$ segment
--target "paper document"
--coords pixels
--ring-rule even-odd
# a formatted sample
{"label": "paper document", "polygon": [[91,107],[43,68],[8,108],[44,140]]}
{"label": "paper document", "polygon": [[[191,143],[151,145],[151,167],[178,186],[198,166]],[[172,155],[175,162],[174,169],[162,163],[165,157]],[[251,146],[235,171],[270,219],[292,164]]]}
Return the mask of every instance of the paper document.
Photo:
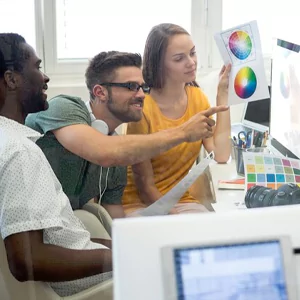
{"label": "paper document", "polygon": [[146,216],[165,215],[169,213],[169,212],[174,206],[180,200],[183,195],[188,189],[205,170],[208,166],[213,160],[213,153],[210,153],[208,156],[190,170],[188,174],[174,187],[157,201],[143,210],[140,214],[142,216]]}
{"label": "paper document", "polygon": [[232,67],[229,78],[228,101],[228,105],[236,104],[265,99],[270,97],[268,89],[268,85],[266,77],[259,32],[256,20],[248,23],[215,34],[215,40],[225,65],[231,63]]}
{"label": "paper document", "polygon": [[247,208],[244,201],[234,202],[233,200],[232,202],[228,201],[229,202],[225,201],[227,202],[221,202],[213,203],[211,204],[216,213],[221,212],[237,210],[242,210],[247,209]]}

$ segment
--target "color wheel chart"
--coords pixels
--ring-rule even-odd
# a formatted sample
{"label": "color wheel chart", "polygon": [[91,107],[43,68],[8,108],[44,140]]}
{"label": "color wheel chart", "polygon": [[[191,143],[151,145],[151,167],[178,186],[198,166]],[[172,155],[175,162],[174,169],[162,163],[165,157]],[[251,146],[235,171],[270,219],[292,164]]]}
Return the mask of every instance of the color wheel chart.
{"label": "color wheel chart", "polygon": [[219,32],[214,35],[215,40],[223,61],[225,65],[231,64],[231,71],[229,75],[228,98],[228,104],[232,105],[269,98],[268,84],[264,66],[264,60],[262,55],[262,51],[259,32],[256,20]]}
{"label": "color wheel chart", "polygon": [[250,54],[252,49],[252,42],[250,36],[245,31],[237,30],[232,33],[229,38],[229,43],[228,43],[230,51],[232,52],[234,56],[240,60],[244,60],[249,57]]}
{"label": "color wheel chart", "polygon": [[238,65],[244,64],[245,66],[241,67],[236,74],[234,81],[234,90],[237,96],[242,99],[248,99],[253,95],[256,90],[257,86],[257,77],[253,69],[245,65],[250,61],[255,60],[255,54],[254,45],[251,37],[252,35],[250,26],[246,25],[239,29],[229,32],[224,33],[222,37],[233,64]]}
{"label": "color wheel chart", "polygon": [[245,64],[256,59],[254,39],[250,25],[245,25],[237,29],[227,31],[222,33],[222,39],[225,46],[230,57],[232,65]]}
{"label": "color wheel chart", "polygon": [[257,79],[255,74],[253,70],[249,67],[242,67],[237,73],[235,78],[234,81],[234,89],[236,93],[240,98],[245,99],[251,97],[254,93],[256,89],[257,85]]}
{"label": "color wheel chart", "polygon": [[300,187],[300,160],[294,159],[277,157],[270,154],[248,153],[247,152],[243,154],[245,172],[245,176],[246,188],[247,190],[253,186],[256,185],[267,187],[274,189],[278,188],[284,184],[291,183],[295,183]]}

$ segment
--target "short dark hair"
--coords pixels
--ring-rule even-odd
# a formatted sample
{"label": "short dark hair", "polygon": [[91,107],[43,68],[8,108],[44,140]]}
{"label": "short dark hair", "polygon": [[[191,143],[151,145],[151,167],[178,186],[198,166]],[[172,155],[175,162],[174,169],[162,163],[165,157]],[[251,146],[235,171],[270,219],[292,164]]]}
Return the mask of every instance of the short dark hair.
{"label": "short dark hair", "polygon": [[22,72],[26,61],[29,57],[29,53],[22,45],[26,43],[26,41],[21,35],[14,33],[0,33],[0,60],[1,64],[0,69],[0,78],[2,78],[6,70],[11,69],[20,72]]}
{"label": "short dark hair", "polygon": [[113,80],[114,75],[117,68],[122,67],[132,66],[136,67],[141,68],[142,64],[142,59],[140,54],[124,52],[114,51],[107,52],[102,52],[95,56],[90,62],[88,67],[85,72],[86,84],[90,94],[90,98],[94,99],[93,89],[96,84],[103,82],[107,82]]}
{"label": "short dark hair", "polygon": [[[163,65],[165,57],[166,50],[168,45],[169,38],[174,35],[183,34],[190,35],[185,29],[178,25],[170,23],[162,23],[153,27],[148,35],[145,46],[143,58],[143,76],[145,81],[150,87],[159,89],[163,88],[164,84],[164,70]],[[192,82],[187,85],[199,86],[195,81]]]}

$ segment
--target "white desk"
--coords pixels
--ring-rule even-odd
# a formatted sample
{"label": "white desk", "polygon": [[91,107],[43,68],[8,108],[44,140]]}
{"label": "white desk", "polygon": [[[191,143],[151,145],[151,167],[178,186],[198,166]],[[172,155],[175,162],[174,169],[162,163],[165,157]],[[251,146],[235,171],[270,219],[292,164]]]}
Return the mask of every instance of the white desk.
{"label": "white desk", "polygon": [[236,170],[235,162],[236,161],[232,160],[226,164],[219,164],[215,162],[210,164],[210,171],[212,178],[216,199],[216,203],[212,203],[213,208],[216,212],[223,211],[242,209],[246,208],[244,204],[245,191],[241,190],[223,190],[225,189],[219,190],[218,187],[218,180],[227,180],[239,178],[241,177],[237,175]]}

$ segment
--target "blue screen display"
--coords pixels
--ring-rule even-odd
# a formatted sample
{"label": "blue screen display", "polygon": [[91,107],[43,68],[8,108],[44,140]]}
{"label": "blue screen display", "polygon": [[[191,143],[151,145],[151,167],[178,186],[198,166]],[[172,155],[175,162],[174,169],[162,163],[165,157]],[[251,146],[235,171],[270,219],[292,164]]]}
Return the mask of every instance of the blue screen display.
{"label": "blue screen display", "polygon": [[204,247],[177,249],[174,250],[175,267],[178,300],[254,300],[264,300],[268,299],[277,300],[288,300],[287,292],[284,273],[284,267],[281,248],[279,240],[247,244],[239,244],[209,247]]}

